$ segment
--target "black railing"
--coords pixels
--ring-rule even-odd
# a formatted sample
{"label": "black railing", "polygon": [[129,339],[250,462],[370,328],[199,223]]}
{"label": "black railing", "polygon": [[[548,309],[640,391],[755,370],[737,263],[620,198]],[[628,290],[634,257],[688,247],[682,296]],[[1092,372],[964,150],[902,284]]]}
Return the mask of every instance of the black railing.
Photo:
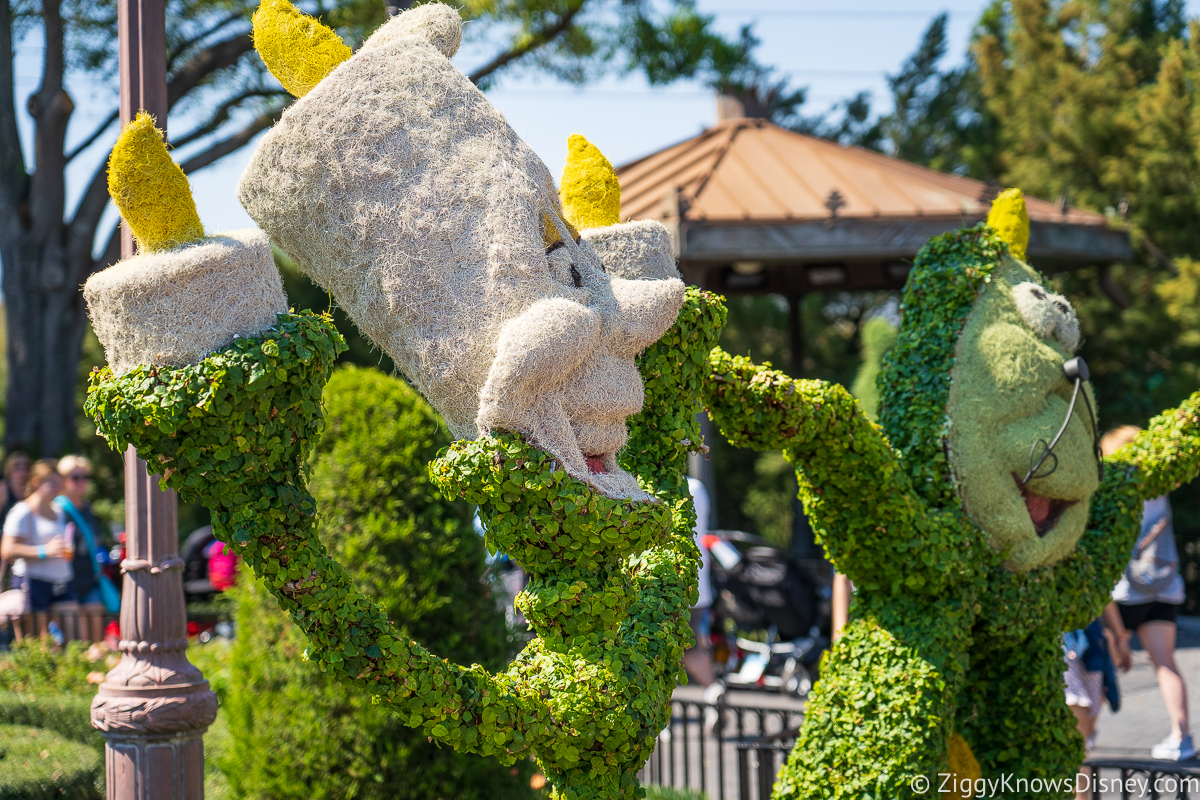
{"label": "black railing", "polygon": [[[711,800],[748,800],[769,797],[771,783],[791,747],[795,731],[803,720],[803,712],[794,709],[716,705],[673,699],[671,721],[658,738],[657,747],[639,776],[644,785],[656,785],[703,792]],[[777,739],[768,767],[760,770],[758,752],[746,750],[747,745],[763,744]],[[756,781],[755,786],[767,779],[767,794],[747,794],[742,790],[748,781]]]}
{"label": "black railing", "polygon": [[[702,792],[711,800],[769,800],[774,782],[794,745],[803,711],[776,708],[717,706],[696,702],[673,700],[671,721],[659,737],[656,749],[639,776],[643,784]],[[1077,786],[1095,800],[1200,800],[1200,762],[1182,762],[1095,759],[1085,762]]]}
{"label": "black railing", "polygon": [[1187,800],[1191,798],[1200,798],[1200,765],[1187,762],[1180,763],[1160,761],[1110,760],[1097,759],[1084,762],[1083,773],[1089,781],[1085,791],[1090,790],[1091,800],[1133,800],[1143,798],[1154,800]]}

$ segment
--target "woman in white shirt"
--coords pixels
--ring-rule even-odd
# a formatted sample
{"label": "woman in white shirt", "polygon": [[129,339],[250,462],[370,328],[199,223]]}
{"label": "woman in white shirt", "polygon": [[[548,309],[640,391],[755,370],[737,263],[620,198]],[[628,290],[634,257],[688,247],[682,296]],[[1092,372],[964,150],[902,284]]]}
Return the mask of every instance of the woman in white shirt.
{"label": "woman in white shirt", "polygon": [[26,498],[11,509],[4,521],[3,537],[0,541],[0,558],[14,562],[13,575],[23,576],[31,611],[35,616],[35,624],[39,633],[45,631],[48,612],[52,606],[76,602],[71,587],[73,572],[71,561],[74,555],[72,544],[67,537],[65,514],[52,501],[62,490],[62,480],[56,470],[57,460],[43,459],[34,463],[29,474]]}

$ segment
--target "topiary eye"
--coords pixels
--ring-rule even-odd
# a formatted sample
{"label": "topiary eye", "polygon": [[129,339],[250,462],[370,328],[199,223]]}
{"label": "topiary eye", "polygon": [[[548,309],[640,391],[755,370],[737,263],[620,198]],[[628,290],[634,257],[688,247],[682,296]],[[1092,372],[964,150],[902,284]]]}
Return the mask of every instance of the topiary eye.
{"label": "topiary eye", "polygon": [[1078,347],[1080,336],[1079,323],[1076,313],[1066,298],[1048,291],[1038,284],[1031,282],[1023,282],[1013,287],[1013,297],[1018,310],[1027,324],[1040,338],[1047,339],[1052,337],[1060,343],[1064,349],[1073,353]]}

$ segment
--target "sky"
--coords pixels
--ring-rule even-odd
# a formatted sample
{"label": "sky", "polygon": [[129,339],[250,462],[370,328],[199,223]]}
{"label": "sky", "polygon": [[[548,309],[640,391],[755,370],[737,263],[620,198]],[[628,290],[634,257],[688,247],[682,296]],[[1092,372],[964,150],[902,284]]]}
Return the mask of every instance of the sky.
{"label": "sky", "polygon": [[[793,86],[808,87],[808,101],[801,110],[806,116],[821,112],[862,90],[871,91],[877,114],[891,110],[886,80],[914,50],[924,30],[937,13],[948,12],[950,49],[943,68],[962,62],[972,29],[988,0],[696,0],[699,11],[715,16],[719,29],[731,35],[748,23],[762,42],[756,57],[789,77]],[[695,135],[716,121],[716,102],[712,93],[696,83],[683,82],[664,88],[652,88],[636,77],[603,76],[581,88],[537,77],[503,77],[487,95],[516,131],[534,148],[556,176],[561,174],[569,134],[584,134],[617,166]],[[253,225],[235,198],[236,183],[253,150],[253,144],[191,176],[197,207],[206,230],[214,233]],[[68,87],[77,105],[68,141],[79,140],[94,122],[103,118],[116,102],[116,87],[76,82]],[[35,38],[21,46],[16,63],[18,97],[22,99],[37,88],[41,48]],[[81,157],[68,173],[69,195],[75,199],[115,137],[115,128]],[[479,52],[460,54],[455,63],[466,72],[485,59]],[[1189,15],[1200,15],[1200,0],[1187,0]],[[187,120],[172,117],[174,129],[187,128]],[[116,215],[111,205],[101,232]],[[24,135],[28,143],[29,119],[23,113]]]}
{"label": "sky", "polygon": [[[809,87],[805,115],[821,111],[864,89],[871,90],[882,110],[887,110],[886,72],[894,72],[914,49],[929,22],[941,11],[948,11],[951,49],[946,61],[957,63],[965,52],[972,27],[987,2],[979,0],[697,0],[700,12],[715,15],[720,30],[732,36],[748,23],[761,41],[757,59],[788,75],[793,85]],[[581,89],[546,78],[501,79],[487,95],[515,130],[542,158],[557,177],[565,161],[567,136],[582,133],[617,166],[697,134],[716,122],[716,100],[711,91],[695,83],[681,82],[665,88],[653,88],[634,75],[621,79],[605,76]],[[247,226],[250,220],[232,198],[237,179],[251,155],[249,148],[192,177],[202,221],[213,230]],[[455,61],[465,72],[482,60],[476,54],[462,54]]]}

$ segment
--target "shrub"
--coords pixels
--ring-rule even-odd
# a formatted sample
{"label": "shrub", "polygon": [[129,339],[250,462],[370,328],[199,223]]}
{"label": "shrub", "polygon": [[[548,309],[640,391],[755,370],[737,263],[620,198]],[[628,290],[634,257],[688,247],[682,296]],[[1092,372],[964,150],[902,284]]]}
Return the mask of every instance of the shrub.
{"label": "shrub", "polygon": [[104,797],[103,772],[103,756],[92,747],[69,740],[49,730],[15,725],[0,725],[0,800],[99,800]]}
{"label": "shrub", "polygon": [[[310,488],[318,502],[321,539],[369,597],[379,603],[397,626],[441,655],[455,661],[500,668],[511,652],[503,615],[489,594],[482,541],[471,528],[471,507],[446,502],[427,480],[426,466],[449,441],[438,415],[404,382],[372,369],[346,367],[335,373],[324,394],[327,426],[314,455]],[[301,658],[307,642],[264,588],[244,570],[238,597],[238,634],[233,649],[223,711],[230,743],[218,757],[235,796],[259,798],[379,798],[420,800],[531,797],[529,763],[506,769],[496,761],[440,749],[395,716]]]}
{"label": "shrub", "polygon": [[87,680],[88,673],[97,671],[105,673],[115,664],[119,655],[100,648],[90,649],[87,644],[77,641],[70,642],[63,648],[57,648],[49,637],[23,639],[13,643],[9,653],[0,658],[0,691],[5,691],[39,695],[70,694],[91,697],[97,688]]}
{"label": "shrub", "polygon": [[102,754],[104,746],[104,740],[101,734],[92,727],[90,717],[91,696],[70,694],[50,694],[40,695],[0,692],[0,725],[41,728],[78,743],[90,746]]}
{"label": "shrub", "polygon": [[645,787],[646,789],[646,795],[645,800],[708,800],[708,796],[704,793],[689,789],[678,789],[669,787],[653,785],[649,785]]}

